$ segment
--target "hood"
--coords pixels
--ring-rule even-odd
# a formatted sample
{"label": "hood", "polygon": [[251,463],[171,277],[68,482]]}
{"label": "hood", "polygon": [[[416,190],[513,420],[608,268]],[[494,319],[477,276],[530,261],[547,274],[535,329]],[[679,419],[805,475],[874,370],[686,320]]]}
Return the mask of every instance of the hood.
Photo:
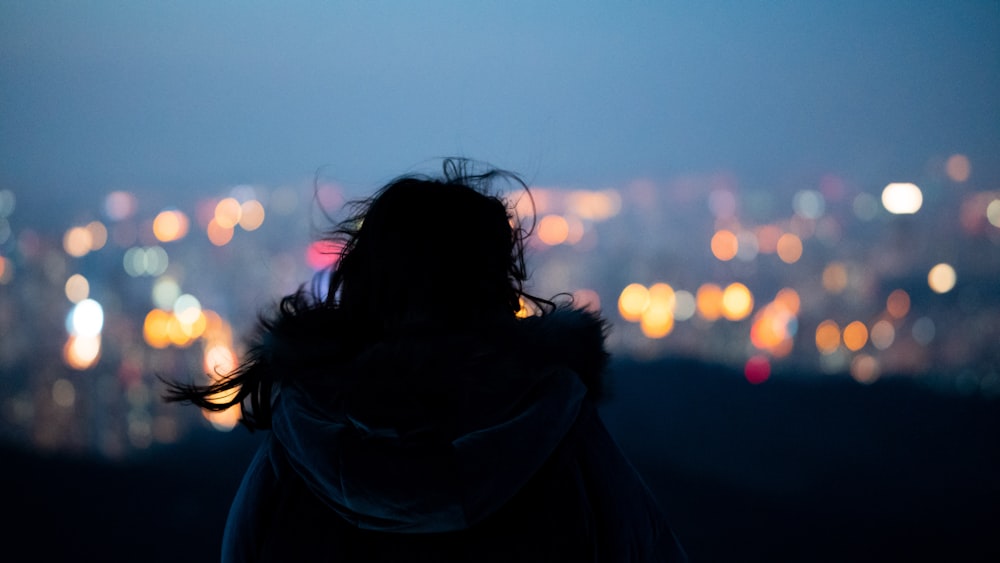
{"label": "hood", "polygon": [[272,429],[292,468],[318,497],[352,524],[364,529],[418,533],[454,531],[470,527],[498,509],[520,490],[549,457],[574,422],[585,396],[599,397],[607,355],[603,348],[604,324],[598,317],[579,310],[561,309],[544,316],[456,330],[416,325],[368,348],[349,361],[310,369],[300,377],[283,379],[273,405]]}

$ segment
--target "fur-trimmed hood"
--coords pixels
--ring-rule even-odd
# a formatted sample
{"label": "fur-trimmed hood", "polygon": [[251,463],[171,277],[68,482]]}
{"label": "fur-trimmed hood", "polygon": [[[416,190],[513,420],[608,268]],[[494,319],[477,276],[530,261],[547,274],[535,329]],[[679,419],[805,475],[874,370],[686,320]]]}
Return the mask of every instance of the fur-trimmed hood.
{"label": "fur-trimmed hood", "polygon": [[[540,317],[454,328],[414,325],[370,347],[348,361],[328,366],[311,366],[301,377],[283,378],[273,405],[272,428],[290,468],[330,507],[360,528],[401,532],[443,532],[467,528],[491,514],[516,494],[544,463],[574,423],[584,401],[602,396],[602,377],[608,358],[603,346],[605,326],[599,317],[581,310],[559,309]],[[294,358],[311,355],[290,342],[280,342],[283,353],[273,358],[272,369],[303,368]]]}

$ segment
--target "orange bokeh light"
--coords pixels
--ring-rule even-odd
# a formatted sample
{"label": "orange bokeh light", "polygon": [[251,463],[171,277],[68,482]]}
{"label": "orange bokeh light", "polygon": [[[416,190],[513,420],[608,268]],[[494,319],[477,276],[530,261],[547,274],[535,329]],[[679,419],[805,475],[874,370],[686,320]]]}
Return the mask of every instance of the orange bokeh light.
{"label": "orange bokeh light", "polygon": [[846,326],[843,331],[843,340],[846,347],[852,351],[857,351],[863,348],[866,344],[868,340],[868,330],[865,324],[860,321],[853,321]]}
{"label": "orange bokeh light", "polygon": [[739,248],[738,237],[732,232],[724,229],[716,232],[711,239],[711,251],[716,258],[722,261],[728,261],[733,259],[737,254]]}
{"label": "orange bokeh light", "polygon": [[207,235],[211,243],[216,246],[223,246],[229,243],[232,239],[234,235],[234,229],[231,227],[226,227],[221,224],[214,218],[209,223],[207,230]]}
{"label": "orange bokeh light", "polygon": [[792,264],[796,262],[801,258],[803,251],[802,241],[798,236],[792,233],[785,233],[779,237],[776,249],[779,257],[784,263]]}
{"label": "orange bokeh light", "polygon": [[722,314],[722,302],[723,292],[720,286],[712,283],[706,283],[699,287],[696,294],[696,303],[698,314],[703,318],[709,321],[716,321]]}
{"label": "orange bokeh light", "polygon": [[546,245],[553,246],[565,243],[570,233],[568,221],[563,217],[559,215],[546,215],[539,221],[537,234],[540,240]]}
{"label": "orange bokeh light", "polygon": [[159,213],[155,218],[152,226],[154,235],[156,239],[162,242],[169,242],[178,240],[184,237],[188,233],[189,225],[189,221],[187,216],[183,212],[175,210],[166,210]]}
{"label": "orange bokeh light", "polygon": [[242,206],[235,198],[229,197],[223,199],[218,202],[214,210],[214,219],[217,224],[223,228],[232,229],[239,223],[242,215]]}
{"label": "orange bokeh light", "polygon": [[824,355],[833,353],[839,348],[840,342],[840,329],[836,322],[831,320],[825,320],[817,326],[815,336],[815,342],[818,350]]}

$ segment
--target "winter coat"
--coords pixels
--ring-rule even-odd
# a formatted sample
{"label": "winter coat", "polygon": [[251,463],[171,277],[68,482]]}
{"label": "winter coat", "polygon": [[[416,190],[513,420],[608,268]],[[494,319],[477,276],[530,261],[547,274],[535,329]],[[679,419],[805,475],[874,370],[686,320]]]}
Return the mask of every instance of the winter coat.
{"label": "winter coat", "polygon": [[252,461],[231,508],[223,543],[223,561],[440,562],[538,561],[637,562],[683,561],[684,555],[655,500],[604,427],[595,407],[606,362],[602,321],[583,311],[560,309],[546,316],[453,329],[415,325],[336,365],[308,365],[312,351],[284,341],[271,369],[281,370],[283,362],[303,372],[282,380],[273,403],[272,430]]}

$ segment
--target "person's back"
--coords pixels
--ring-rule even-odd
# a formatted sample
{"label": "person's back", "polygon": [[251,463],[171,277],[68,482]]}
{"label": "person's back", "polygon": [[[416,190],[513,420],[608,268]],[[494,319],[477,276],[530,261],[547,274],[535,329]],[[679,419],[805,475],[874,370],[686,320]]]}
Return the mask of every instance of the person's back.
{"label": "person's back", "polygon": [[[230,402],[244,404],[244,420],[252,427],[272,429],[251,465],[231,509],[224,539],[224,561],[677,561],[685,557],[652,496],[605,429],[596,412],[606,361],[603,322],[595,315],[531,297],[524,292],[523,236],[501,199],[484,194],[482,186],[505,174],[465,175],[460,164],[448,160],[443,180],[409,177],[390,183],[336,231],[344,250],[322,298],[301,292],[285,299],[278,315],[264,322],[261,339],[239,371],[209,387],[174,386],[172,398],[220,409],[208,399],[221,392],[236,392]],[[527,305],[536,315],[522,318]]]}

